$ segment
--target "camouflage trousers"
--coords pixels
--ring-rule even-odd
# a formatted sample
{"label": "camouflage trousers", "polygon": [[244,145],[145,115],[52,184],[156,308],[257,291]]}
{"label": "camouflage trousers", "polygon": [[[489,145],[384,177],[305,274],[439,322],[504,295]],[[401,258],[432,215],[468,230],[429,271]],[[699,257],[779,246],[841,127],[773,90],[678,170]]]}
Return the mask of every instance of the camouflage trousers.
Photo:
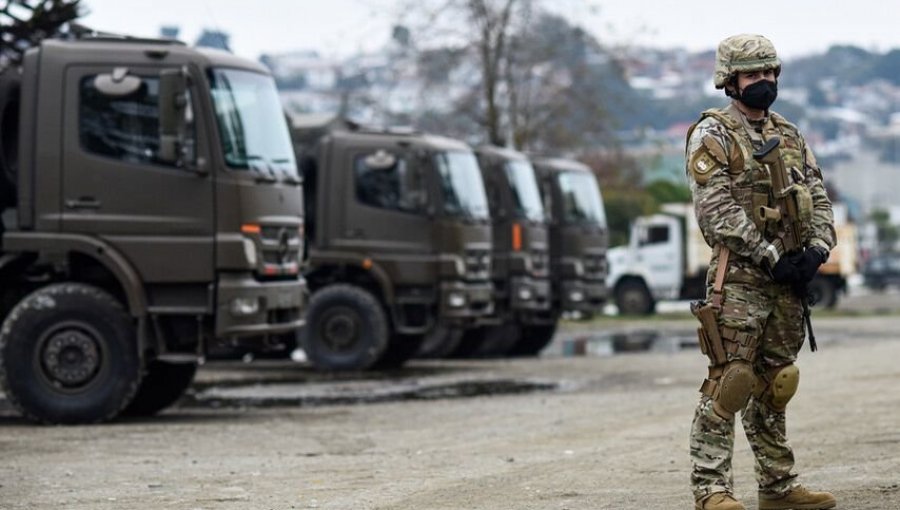
{"label": "camouflage trousers", "polygon": [[[723,308],[718,320],[719,326],[731,328],[752,334],[759,339],[753,364],[758,378],[768,373],[774,368],[793,363],[804,341],[802,303],[787,287],[775,284],[768,279],[746,278],[751,281],[727,282],[743,275],[738,267],[730,267],[724,290]],[[696,500],[713,492],[733,492],[732,455],[733,457],[736,418],[724,419],[714,412],[711,399],[703,394],[697,407],[691,430],[690,453],[692,462],[691,485]],[[751,397],[741,414],[743,427],[756,460],[755,472],[760,491],[772,495],[781,495],[797,486],[793,452],[787,440],[785,413],[774,410],[761,399]]]}

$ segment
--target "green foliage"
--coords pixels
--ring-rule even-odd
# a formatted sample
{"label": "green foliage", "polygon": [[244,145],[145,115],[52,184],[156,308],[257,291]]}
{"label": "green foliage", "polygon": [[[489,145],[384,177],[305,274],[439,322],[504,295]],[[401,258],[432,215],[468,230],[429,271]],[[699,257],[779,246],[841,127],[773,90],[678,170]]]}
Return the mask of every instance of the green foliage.
{"label": "green foliage", "polygon": [[628,190],[614,189],[612,190],[604,190],[604,202],[610,235],[610,246],[617,246],[627,244],[630,226],[633,220],[637,217],[655,212],[657,206],[650,194],[643,190]]}
{"label": "green foliage", "polygon": [[668,203],[681,203],[690,202],[692,198],[691,192],[689,187],[666,180],[657,180],[648,184],[645,189],[656,205]]}
{"label": "green foliage", "polygon": [[894,247],[900,238],[900,229],[890,223],[890,214],[886,211],[878,208],[871,213],[870,218],[876,225],[877,238],[879,246],[882,251],[888,252],[893,251]]}

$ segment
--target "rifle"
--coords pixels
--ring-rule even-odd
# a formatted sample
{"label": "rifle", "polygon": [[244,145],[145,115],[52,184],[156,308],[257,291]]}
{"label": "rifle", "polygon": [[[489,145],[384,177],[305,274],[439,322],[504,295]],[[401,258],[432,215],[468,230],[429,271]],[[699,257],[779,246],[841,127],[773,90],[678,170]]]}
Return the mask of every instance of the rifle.
{"label": "rifle", "polygon": [[[803,252],[799,211],[796,195],[796,188],[792,185],[780,153],[779,145],[781,141],[779,137],[772,137],[761,147],[753,153],[754,159],[768,167],[772,182],[772,186],[775,203],[775,208],[761,206],[754,212],[760,219],[779,221],[779,237],[783,244],[785,256]],[[803,314],[810,340],[810,349],[815,352],[817,348],[811,322],[810,301],[807,283],[793,288],[800,298],[803,308]]]}

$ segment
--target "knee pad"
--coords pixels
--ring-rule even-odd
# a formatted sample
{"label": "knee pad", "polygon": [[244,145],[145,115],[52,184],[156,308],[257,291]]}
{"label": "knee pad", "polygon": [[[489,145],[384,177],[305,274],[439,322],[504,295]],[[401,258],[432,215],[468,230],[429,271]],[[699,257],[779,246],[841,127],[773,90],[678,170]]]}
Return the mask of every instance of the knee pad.
{"label": "knee pad", "polygon": [[713,409],[721,418],[729,419],[733,418],[736,412],[744,408],[753,392],[756,386],[757,378],[750,363],[742,360],[735,360],[726,364],[717,386],[716,392],[713,398]]}
{"label": "knee pad", "polygon": [[767,390],[766,400],[770,407],[775,410],[781,412],[785,410],[788,403],[796,393],[799,383],[799,368],[793,364],[789,364],[769,371],[769,384]]}

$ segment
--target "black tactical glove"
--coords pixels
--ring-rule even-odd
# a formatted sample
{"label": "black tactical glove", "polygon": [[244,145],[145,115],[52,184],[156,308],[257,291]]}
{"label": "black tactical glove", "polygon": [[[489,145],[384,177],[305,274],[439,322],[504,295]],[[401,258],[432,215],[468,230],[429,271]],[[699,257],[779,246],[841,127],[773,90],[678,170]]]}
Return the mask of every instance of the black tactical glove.
{"label": "black tactical glove", "polygon": [[816,246],[809,248],[802,252],[789,256],[790,260],[797,268],[799,275],[800,282],[807,283],[811,281],[815,276],[820,266],[828,259],[829,255],[828,251],[821,247]]}
{"label": "black tactical glove", "polygon": [[773,279],[776,283],[793,285],[797,283],[801,277],[798,266],[794,263],[790,257],[781,257],[775,265],[770,270]]}

